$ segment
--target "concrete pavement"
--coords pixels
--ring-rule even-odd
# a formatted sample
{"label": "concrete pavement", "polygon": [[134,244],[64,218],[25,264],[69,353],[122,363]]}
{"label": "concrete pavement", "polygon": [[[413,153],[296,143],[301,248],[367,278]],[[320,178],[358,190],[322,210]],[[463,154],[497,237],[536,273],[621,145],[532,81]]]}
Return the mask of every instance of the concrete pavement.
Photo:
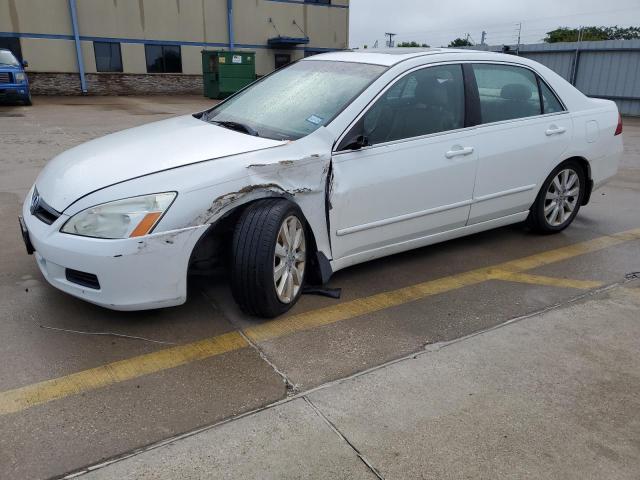
{"label": "concrete pavement", "polygon": [[[625,156],[620,174],[594,196],[590,204],[581,210],[573,225],[559,235],[537,237],[516,225],[374,261],[336,273],[330,285],[343,288],[342,300],[305,296],[288,315],[269,321],[244,316],[238,311],[224,278],[192,277],[186,305],[153,312],[113,312],[82,302],[50,287],[41,277],[32,257],[26,256],[16,221],[23,195],[49,157],[80,142],[126,127],[204,108],[210,102],[200,97],[38,98],[33,108],[0,106],[0,331],[0,478],[55,478],[84,468],[282,401],[406,355],[423,351],[425,345],[454,340],[572,299],[601,286],[622,281],[626,273],[640,270],[640,216],[640,121],[625,119]],[[221,440],[212,452],[233,471],[242,472],[244,459],[253,452],[254,466],[278,457],[278,447],[297,453],[294,469],[302,476],[353,477],[370,471],[362,461],[329,468],[322,461],[323,455],[340,457],[354,453],[326,442],[334,438],[308,419],[318,414],[307,402],[293,418],[284,414],[263,424],[274,433],[273,450],[262,453],[257,443],[247,447],[240,438],[225,451]],[[285,417],[290,438],[274,427]]]}
{"label": "concrete pavement", "polygon": [[443,479],[478,478],[507,479],[637,479],[640,466],[640,282],[635,281],[457,341],[428,346],[422,353],[312,391],[292,400],[97,469],[81,478],[92,479],[194,479],[215,478],[270,479],[328,478]]}

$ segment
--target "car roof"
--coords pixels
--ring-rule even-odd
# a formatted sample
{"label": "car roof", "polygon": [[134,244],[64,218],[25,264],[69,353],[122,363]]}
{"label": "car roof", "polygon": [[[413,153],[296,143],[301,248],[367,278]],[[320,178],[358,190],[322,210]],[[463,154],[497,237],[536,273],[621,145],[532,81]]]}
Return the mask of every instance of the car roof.
{"label": "car roof", "polygon": [[504,54],[468,49],[436,48],[409,48],[395,47],[397,48],[373,49],[359,49],[338,51],[320,54],[305,58],[305,60],[321,60],[351,62],[374,64],[386,66],[392,66],[403,61],[419,57],[423,57],[432,61],[436,61],[443,60],[442,56],[453,57],[446,60],[459,58],[463,56],[472,58],[477,55],[480,54],[504,58]]}

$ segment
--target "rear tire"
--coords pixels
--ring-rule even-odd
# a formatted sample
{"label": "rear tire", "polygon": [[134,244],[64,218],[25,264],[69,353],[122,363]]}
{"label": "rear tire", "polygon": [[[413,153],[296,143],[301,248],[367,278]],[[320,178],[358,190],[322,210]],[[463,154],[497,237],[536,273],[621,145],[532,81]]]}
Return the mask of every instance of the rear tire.
{"label": "rear tire", "polygon": [[526,223],[533,231],[544,234],[559,233],[570,225],[575,218],[583,201],[587,186],[587,179],[583,168],[577,161],[569,160],[555,168],[545,181],[534,203],[531,208]]}
{"label": "rear tire", "polygon": [[245,209],[235,226],[232,243],[231,274],[231,285],[234,298],[244,312],[251,315],[270,318],[283,314],[295,304],[301,295],[306,265],[306,249],[305,222],[301,211],[296,204],[282,199],[266,199],[255,202]]}

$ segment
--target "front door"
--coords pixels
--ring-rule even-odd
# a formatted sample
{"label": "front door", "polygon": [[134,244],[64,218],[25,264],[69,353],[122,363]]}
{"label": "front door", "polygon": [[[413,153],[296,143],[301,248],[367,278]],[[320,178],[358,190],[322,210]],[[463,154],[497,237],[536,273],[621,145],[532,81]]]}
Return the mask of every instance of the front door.
{"label": "front door", "polygon": [[360,118],[340,143],[333,158],[333,177],[330,196],[330,233],[334,260],[354,258],[354,263],[388,253],[390,246],[398,251],[411,248],[416,241],[430,235],[464,226],[468,218],[473,191],[477,157],[472,133],[464,128],[464,85],[461,65],[444,65],[424,68],[408,73],[390,86]]}

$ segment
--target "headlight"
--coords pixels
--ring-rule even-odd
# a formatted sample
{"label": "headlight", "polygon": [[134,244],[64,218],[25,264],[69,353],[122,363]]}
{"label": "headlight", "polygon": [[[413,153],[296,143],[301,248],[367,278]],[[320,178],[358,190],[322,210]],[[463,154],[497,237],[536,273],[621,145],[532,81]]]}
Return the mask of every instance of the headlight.
{"label": "headlight", "polygon": [[24,83],[26,79],[26,77],[25,73],[19,72],[17,73],[15,73],[15,81],[18,83]]}
{"label": "headlight", "polygon": [[92,207],[78,213],[72,217],[63,225],[61,232],[90,237],[113,239],[119,239],[142,236],[149,233],[172,203],[177,195],[174,191],[124,199],[111,202]]}

